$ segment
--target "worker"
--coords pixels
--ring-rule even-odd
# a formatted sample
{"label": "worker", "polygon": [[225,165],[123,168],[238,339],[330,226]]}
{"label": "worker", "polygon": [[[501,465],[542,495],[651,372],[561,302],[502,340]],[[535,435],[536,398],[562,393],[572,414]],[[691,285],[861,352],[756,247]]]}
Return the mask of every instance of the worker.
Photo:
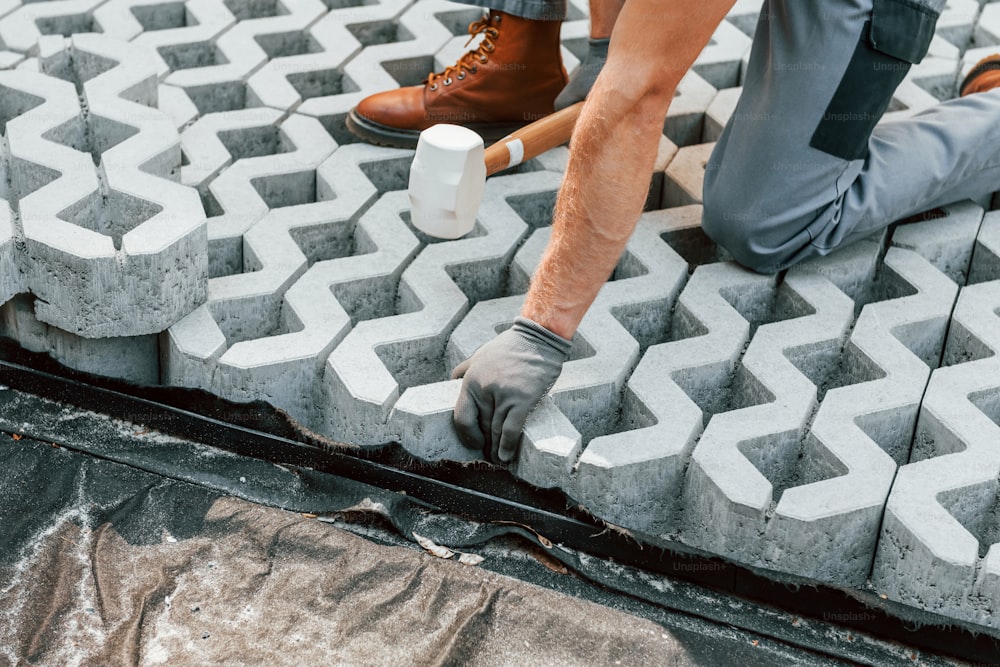
{"label": "worker", "polygon": [[[877,125],[909,68],[926,55],[944,0],[765,0],[756,30],[741,97],[706,166],[703,197],[703,230],[741,264],[758,272],[774,273],[868,236],[897,219],[955,201],[982,196],[1000,188],[1000,62],[996,56],[979,64],[961,86],[962,95],[905,119]],[[573,136],[565,178],[556,201],[552,235],[514,325],[477,350],[452,376],[465,378],[453,414],[461,441],[495,461],[510,462],[515,458],[526,418],[558,378],[578,325],[612,271],[641,214],[666,112],[680,81],[735,0],[627,0],[613,30],[607,61],[587,98]]]}
{"label": "worker", "polygon": [[591,26],[588,50],[582,63],[568,80],[561,56],[560,27],[566,13],[566,0],[461,0],[465,3],[492,7],[483,18],[469,25],[470,39],[482,34],[479,45],[442,72],[430,74],[424,83],[374,94],[364,99],[348,114],[346,125],[351,132],[363,140],[380,145],[408,148],[415,147],[421,131],[437,123],[459,124],[474,130],[488,141],[494,141],[527,124],[585,98],[606,58],[610,33],[624,0],[590,0]]}

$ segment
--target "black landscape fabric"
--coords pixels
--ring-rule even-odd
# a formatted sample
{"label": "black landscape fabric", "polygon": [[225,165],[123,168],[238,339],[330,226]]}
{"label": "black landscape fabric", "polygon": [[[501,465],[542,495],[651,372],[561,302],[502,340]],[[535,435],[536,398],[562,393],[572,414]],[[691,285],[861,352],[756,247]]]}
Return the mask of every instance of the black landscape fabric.
{"label": "black landscape fabric", "polygon": [[311,518],[255,504],[200,487],[24,438],[6,437],[0,448],[5,463],[0,493],[0,664],[85,665],[167,664],[338,664],[363,665],[530,664],[534,665],[613,664],[697,664],[674,635],[655,623],[478,568],[442,560],[412,549],[380,545]]}

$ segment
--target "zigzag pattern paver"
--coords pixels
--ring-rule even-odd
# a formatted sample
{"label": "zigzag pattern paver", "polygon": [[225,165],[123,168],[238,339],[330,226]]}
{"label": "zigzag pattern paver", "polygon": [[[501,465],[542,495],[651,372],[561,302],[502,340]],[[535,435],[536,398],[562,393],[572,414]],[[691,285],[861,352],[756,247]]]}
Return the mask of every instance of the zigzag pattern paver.
{"label": "zigzag pattern paver", "polygon": [[900,468],[888,500],[872,580],[875,587],[889,598],[987,626],[1000,627],[996,613],[1000,592],[1000,535],[998,528],[997,494],[1000,471],[1000,437],[998,405],[1000,391],[1000,366],[997,361],[1000,299],[1000,283],[993,281],[963,288],[957,304],[945,360],[948,366],[935,370],[919,413],[914,450],[909,463]]}
{"label": "zigzag pattern paver", "polygon": [[[839,316],[831,313],[837,301],[832,295],[810,297],[795,284],[809,273],[814,278],[830,273],[829,261],[803,265],[788,272],[785,283],[817,312],[808,319],[761,326],[744,356],[743,367],[754,379],[749,392],[767,403],[714,417],[695,449],[685,489],[683,541],[735,560],[831,582],[861,585],[868,575],[882,511],[897,465],[907,459],[915,418],[931,366],[936,366],[958,286],[916,251],[891,246],[880,268],[883,280],[874,289],[904,289],[916,293],[866,304],[854,323],[849,302],[843,299]],[[811,364],[799,356],[811,346],[840,346],[840,336],[854,326],[840,356],[850,384],[829,389],[814,416],[816,367],[798,372],[791,367]],[[970,257],[979,221],[974,215],[974,225],[965,225],[967,237],[956,239]],[[839,262],[867,248],[861,245],[829,259]],[[872,266],[877,258],[877,246],[869,249]],[[780,500],[773,491],[784,486]]]}
{"label": "zigzag pattern paver", "polygon": [[[438,0],[55,0],[43,2],[0,1],[0,334],[75,368],[144,383],[200,388],[234,401],[266,400],[318,433],[366,448],[394,441],[420,460],[473,461],[483,456],[460,445],[450,418],[460,385],[449,372],[515,318],[551,231],[551,212],[569,154],[563,146],[489,182],[474,232],[454,242],[429,239],[411,226],[405,189],[412,152],[359,144],[344,128],[345,114],[369,93],[418,82],[463,54],[478,9]],[[645,211],[619,265],[581,325],[563,374],[530,418],[514,475],[537,486],[555,488],[601,519],[648,541],[698,550],[783,576],[882,593],[891,600],[981,627],[1000,629],[1000,491],[997,311],[1000,307],[1000,220],[986,201],[958,203],[778,276],[759,276],[737,266],[699,230],[704,164],[736,105],[762,0],[739,0],[681,84],[667,116]],[[1000,44],[1000,2],[949,1],[928,55],[896,91],[888,116],[906,117],[954,95],[958,77]],[[572,0],[562,32],[564,62],[571,71],[585,53],[589,28],[585,0]]]}
{"label": "zigzag pattern paver", "polygon": [[159,333],[204,299],[207,277],[204,216],[195,191],[177,183],[181,158],[178,136],[170,120],[156,109],[157,79],[145,51],[101,36],[84,34],[73,37],[67,48],[60,37],[39,39],[39,65],[44,74],[21,71],[0,72],[1,84],[10,91],[11,105],[22,104],[26,112],[6,122],[6,147],[9,152],[10,199],[26,251],[22,269],[27,289],[40,298],[35,305],[39,319],[78,335],[93,338]]}

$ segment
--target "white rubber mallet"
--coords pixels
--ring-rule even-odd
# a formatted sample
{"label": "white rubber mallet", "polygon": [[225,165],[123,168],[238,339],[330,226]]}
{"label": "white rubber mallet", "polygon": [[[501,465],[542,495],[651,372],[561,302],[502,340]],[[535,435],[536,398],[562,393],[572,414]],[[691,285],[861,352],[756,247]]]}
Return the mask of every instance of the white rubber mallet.
{"label": "white rubber mallet", "polygon": [[580,102],[532,123],[511,134],[485,149],[483,139],[475,132],[462,126],[439,124],[421,132],[410,172],[408,192],[411,206],[411,220],[417,229],[431,236],[446,239],[457,239],[473,229],[488,176],[515,166],[569,140],[583,104]]}

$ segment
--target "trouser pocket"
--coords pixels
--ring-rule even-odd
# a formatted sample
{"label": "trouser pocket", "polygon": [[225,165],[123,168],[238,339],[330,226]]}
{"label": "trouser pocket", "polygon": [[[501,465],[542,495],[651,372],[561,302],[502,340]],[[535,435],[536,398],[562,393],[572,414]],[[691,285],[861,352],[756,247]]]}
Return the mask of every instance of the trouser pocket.
{"label": "trouser pocket", "polygon": [[894,91],[906,76],[912,64],[920,62],[926,54],[933,36],[938,15],[930,9],[906,0],[874,0],[871,20],[864,24],[859,40],[844,74],[810,141],[810,146],[839,158],[853,160],[866,158],[871,132],[890,104]]}

